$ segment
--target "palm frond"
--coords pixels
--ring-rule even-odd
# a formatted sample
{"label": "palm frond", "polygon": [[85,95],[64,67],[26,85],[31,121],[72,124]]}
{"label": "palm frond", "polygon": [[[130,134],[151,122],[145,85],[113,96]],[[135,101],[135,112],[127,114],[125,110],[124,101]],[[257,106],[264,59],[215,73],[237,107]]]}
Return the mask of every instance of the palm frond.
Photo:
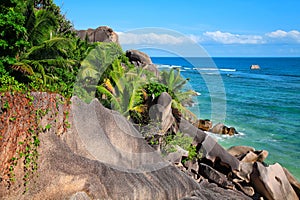
{"label": "palm frond", "polygon": [[181,112],[183,117],[187,120],[191,122],[195,122],[197,120],[197,116],[192,112],[185,107],[180,103],[173,99],[172,102],[172,107],[177,109]]}
{"label": "palm frond", "polygon": [[28,64],[24,62],[16,62],[18,63],[14,63],[11,67],[13,69],[20,72],[25,75],[33,75],[34,73],[34,72],[31,66]]}
{"label": "palm frond", "polygon": [[121,111],[122,110],[119,102],[117,98],[106,88],[102,85],[96,87],[99,93],[102,94],[106,95],[108,97],[112,104],[114,109],[118,111]]}
{"label": "palm frond", "polygon": [[110,94],[111,92],[114,96],[116,94],[115,90],[109,79],[105,79],[103,84],[105,88],[109,91],[110,91]]}

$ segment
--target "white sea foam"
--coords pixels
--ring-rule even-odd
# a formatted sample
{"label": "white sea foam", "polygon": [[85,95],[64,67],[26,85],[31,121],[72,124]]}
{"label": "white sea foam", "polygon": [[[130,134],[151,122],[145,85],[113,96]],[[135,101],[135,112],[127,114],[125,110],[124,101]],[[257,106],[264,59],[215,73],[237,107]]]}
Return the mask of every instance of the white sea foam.
{"label": "white sea foam", "polygon": [[204,132],[218,141],[223,141],[229,139],[233,137],[242,137],[246,134],[242,132],[237,132],[240,134],[236,134],[232,136],[223,134],[218,134],[207,131],[204,131]]}
{"label": "white sea foam", "polygon": [[220,71],[233,72],[237,71],[235,70],[237,69],[220,69]]}
{"label": "white sea foam", "polygon": [[196,70],[207,71],[218,71],[218,68],[205,68],[199,67],[197,68],[197,67],[192,69]]}
{"label": "white sea foam", "polygon": [[168,65],[157,65],[158,68],[170,68],[172,66]]}

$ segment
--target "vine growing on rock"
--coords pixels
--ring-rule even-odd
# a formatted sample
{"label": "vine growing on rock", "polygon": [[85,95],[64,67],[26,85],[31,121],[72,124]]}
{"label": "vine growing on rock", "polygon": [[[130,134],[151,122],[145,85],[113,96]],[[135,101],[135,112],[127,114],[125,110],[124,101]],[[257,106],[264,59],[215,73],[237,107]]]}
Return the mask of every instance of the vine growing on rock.
{"label": "vine growing on rock", "polygon": [[[47,131],[53,127],[59,130],[55,121],[59,112],[59,108],[57,104],[56,94],[41,95],[47,93],[36,93],[38,97],[36,100],[30,92],[4,92],[0,98],[0,127],[2,127],[0,131],[0,152],[6,152],[0,158],[0,168],[2,169],[0,173],[0,184],[8,188],[12,187],[15,182],[22,183],[25,193],[27,189],[27,185],[38,168],[38,160],[39,156],[38,152],[38,148],[40,144],[39,135],[43,132]],[[63,121],[66,121],[68,105],[63,102],[58,103],[62,105],[63,115],[64,113]],[[62,122],[60,126],[64,132],[65,131],[68,123]],[[44,121],[48,124],[43,125],[42,121]]]}

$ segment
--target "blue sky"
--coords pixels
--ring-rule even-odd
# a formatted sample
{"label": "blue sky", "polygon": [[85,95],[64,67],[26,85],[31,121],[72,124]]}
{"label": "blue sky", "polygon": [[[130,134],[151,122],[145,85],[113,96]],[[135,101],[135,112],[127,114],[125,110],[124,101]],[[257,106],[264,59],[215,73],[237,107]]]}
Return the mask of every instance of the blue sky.
{"label": "blue sky", "polygon": [[[82,1],[66,0],[53,0],[57,5],[61,6],[62,10],[72,22],[76,29],[80,29],[95,28],[102,25],[106,25],[111,27],[120,35],[120,42],[124,49],[127,45],[143,43],[157,43],[161,44],[160,48],[168,47],[170,44],[185,47],[188,53],[189,48],[185,44],[186,38],[201,46],[211,56],[300,56],[300,0],[214,0],[168,1],[167,0],[137,1],[130,0],[126,1],[111,1],[89,0]],[[140,34],[135,34],[134,29],[141,29],[154,26],[160,30],[166,29],[168,33],[161,33],[155,29],[146,29],[154,31]],[[164,55],[164,53],[153,51],[153,56]],[[178,33],[172,35],[170,30]],[[194,56],[192,52],[189,56]]]}

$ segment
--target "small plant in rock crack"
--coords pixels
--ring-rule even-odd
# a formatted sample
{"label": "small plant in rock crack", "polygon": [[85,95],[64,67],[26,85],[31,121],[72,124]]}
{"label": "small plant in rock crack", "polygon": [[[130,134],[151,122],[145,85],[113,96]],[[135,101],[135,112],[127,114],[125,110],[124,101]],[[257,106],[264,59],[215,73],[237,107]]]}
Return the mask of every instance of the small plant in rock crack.
{"label": "small plant in rock crack", "polygon": [[44,129],[44,131],[49,130],[51,128],[51,124],[47,124]]}
{"label": "small plant in rock crack", "polygon": [[187,151],[188,151],[193,140],[191,137],[187,136],[186,136],[182,133],[181,132],[177,132],[175,135],[171,134],[164,136],[163,141],[163,149],[168,153],[174,152],[178,149],[175,148],[178,146],[183,149]]}
{"label": "small plant in rock crack", "polygon": [[186,160],[201,159],[202,155],[201,151],[199,151],[197,150],[197,146],[192,145],[193,139],[192,137],[187,136],[180,132],[177,132],[175,135],[173,134],[166,135],[163,137],[162,148],[167,154],[172,152],[176,152],[178,150],[178,146],[179,147],[187,151],[188,151],[188,157],[184,159],[183,158],[183,162],[188,161]]}
{"label": "small plant in rock crack", "polygon": [[3,110],[8,110],[10,107],[9,102],[6,101],[3,105]]}

